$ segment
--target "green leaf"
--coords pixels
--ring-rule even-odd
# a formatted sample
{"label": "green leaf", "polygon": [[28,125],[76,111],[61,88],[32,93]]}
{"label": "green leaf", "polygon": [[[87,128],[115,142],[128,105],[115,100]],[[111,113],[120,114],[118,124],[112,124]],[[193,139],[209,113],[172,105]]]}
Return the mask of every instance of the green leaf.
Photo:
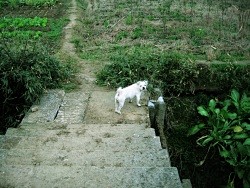
{"label": "green leaf", "polygon": [[233,130],[235,131],[233,132],[239,133],[237,132],[242,132],[243,130],[241,126],[235,126]]}
{"label": "green leaf", "polygon": [[233,103],[238,110],[239,104],[239,102],[240,96],[238,92],[239,91],[237,91],[233,89],[231,92],[231,98],[233,101]]}
{"label": "green leaf", "polygon": [[240,102],[240,105],[243,111],[247,113],[250,113],[250,98],[248,97],[247,96],[245,93],[242,95],[242,98]]}
{"label": "green leaf", "polygon": [[241,168],[237,168],[236,166],[235,170],[239,178],[242,179],[244,175],[245,171],[245,169]]}
{"label": "green leaf", "polygon": [[231,104],[231,100],[226,100],[221,103],[224,107],[223,108],[226,112],[228,108]]}
{"label": "green leaf", "polygon": [[203,136],[196,140],[196,143],[201,146],[204,146],[202,143],[205,138],[205,140],[210,136],[206,135],[204,136]]}
{"label": "green leaf", "polygon": [[249,124],[245,122],[243,124],[242,122],[242,127],[246,129],[246,130],[250,130],[250,124]]}
{"label": "green leaf", "polygon": [[218,108],[217,108],[213,111],[218,115],[220,113],[220,109]]}
{"label": "green leaf", "polygon": [[237,114],[235,113],[227,113],[228,118],[232,120],[236,118],[237,118]]}
{"label": "green leaf", "polygon": [[236,161],[232,159],[228,158],[230,159],[226,159],[226,160],[230,165],[235,166],[236,166]]}
{"label": "green leaf", "polygon": [[209,137],[205,139],[201,144],[203,146],[204,146],[208,143],[213,140],[213,137]]}
{"label": "green leaf", "polygon": [[246,151],[246,149],[244,145],[240,142],[236,142],[237,149],[239,153],[243,155]]}
{"label": "green leaf", "polygon": [[199,124],[198,124],[194,126],[190,129],[189,128],[188,135],[189,136],[194,135],[195,134],[205,127],[205,124],[203,123]]}
{"label": "green leaf", "polygon": [[196,109],[198,109],[198,112],[200,115],[208,117],[210,115],[208,113],[203,106],[200,106]]}
{"label": "green leaf", "polygon": [[241,134],[236,134],[232,137],[235,139],[245,139],[249,137],[248,134],[244,133],[239,133]]}
{"label": "green leaf", "polygon": [[214,111],[216,105],[216,101],[213,99],[212,98],[209,102],[209,109],[212,111]]}
{"label": "green leaf", "polygon": [[223,138],[227,140],[230,139],[231,139],[231,135],[227,135]]}
{"label": "green leaf", "polygon": [[225,158],[231,157],[230,156],[230,152],[228,151],[224,148],[224,149],[219,151],[220,155],[221,156]]}
{"label": "green leaf", "polygon": [[247,145],[250,146],[250,138],[248,138],[244,141],[243,145]]}

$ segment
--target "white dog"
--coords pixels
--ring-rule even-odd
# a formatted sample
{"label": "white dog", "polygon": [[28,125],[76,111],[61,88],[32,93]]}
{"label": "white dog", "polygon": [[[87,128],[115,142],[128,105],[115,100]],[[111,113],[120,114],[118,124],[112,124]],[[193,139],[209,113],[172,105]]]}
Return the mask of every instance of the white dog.
{"label": "white dog", "polygon": [[135,96],[136,98],[136,102],[139,107],[141,106],[140,101],[140,99],[142,91],[146,90],[148,83],[148,81],[138,81],[138,82],[129,86],[124,88],[120,87],[117,90],[115,97],[115,112],[119,114],[121,114],[121,110],[124,105],[126,99],[130,99],[130,102],[132,102],[132,100]]}

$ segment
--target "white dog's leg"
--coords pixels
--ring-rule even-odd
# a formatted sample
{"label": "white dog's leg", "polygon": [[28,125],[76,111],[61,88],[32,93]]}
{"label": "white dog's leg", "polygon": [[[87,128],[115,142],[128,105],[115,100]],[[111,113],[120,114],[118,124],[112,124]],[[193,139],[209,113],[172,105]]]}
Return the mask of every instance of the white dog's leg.
{"label": "white dog's leg", "polygon": [[119,106],[117,99],[115,97],[115,112],[119,111],[118,110],[118,104]]}
{"label": "white dog's leg", "polygon": [[137,106],[141,107],[139,106],[141,106],[140,101],[140,94],[137,94],[136,97]]}
{"label": "white dog's leg", "polygon": [[126,99],[119,101],[119,105],[118,110],[121,114],[121,112],[120,112],[123,106],[124,106],[125,100]]}
{"label": "white dog's leg", "polygon": [[121,114],[121,110],[124,105],[125,101],[126,100],[121,100],[116,102],[118,102],[118,104],[117,108],[115,112],[119,114]]}

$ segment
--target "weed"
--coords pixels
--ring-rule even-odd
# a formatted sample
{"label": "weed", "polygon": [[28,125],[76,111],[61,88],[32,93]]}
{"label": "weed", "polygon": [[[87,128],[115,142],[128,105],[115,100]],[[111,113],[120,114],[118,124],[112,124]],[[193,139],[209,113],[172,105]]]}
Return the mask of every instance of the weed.
{"label": "weed", "polygon": [[109,28],[110,26],[110,21],[108,20],[104,20],[104,23],[103,24],[105,28]]}
{"label": "weed", "polygon": [[172,3],[171,1],[164,1],[164,3],[159,5],[158,9],[162,16],[161,15],[161,20],[163,24],[163,35],[166,35],[167,33],[167,27],[166,25],[168,17],[170,11],[170,7]]}
{"label": "weed", "polygon": [[170,11],[169,13],[169,17],[174,20],[179,21],[190,22],[191,21],[189,17],[187,17],[184,13],[183,15],[180,11],[176,10],[178,11]]}
{"label": "weed", "polygon": [[[249,119],[250,115],[250,98],[244,93],[241,97],[238,91],[232,89],[230,99],[224,100],[222,103],[217,100],[211,99],[207,107],[201,106],[197,108],[200,115],[206,118],[203,123],[198,124],[192,127],[189,132],[189,135],[198,134],[196,133],[201,132],[201,137],[197,140],[197,144],[201,146],[208,146],[208,153],[211,147],[216,147],[221,157],[233,167],[236,173],[240,179],[243,179],[244,187],[249,187],[250,183],[249,174],[250,176],[249,165],[249,151],[250,141],[249,137],[250,125]],[[206,156],[203,161],[199,164],[203,164],[206,159]]]}
{"label": "weed", "polygon": [[133,17],[130,13],[126,18],[125,20],[125,24],[128,25],[132,25],[133,21]]}
{"label": "weed", "polygon": [[230,62],[238,60],[238,61],[245,60],[246,60],[246,58],[243,52],[234,51],[232,52],[227,52],[223,50],[217,58],[220,61],[226,62]]}
{"label": "weed", "polygon": [[133,30],[131,38],[133,39],[142,38],[143,36],[143,29],[139,27],[138,27]]}
{"label": "weed", "polygon": [[206,29],[202,28],[194,28],[190,30],[190,36],[192,40],[194,45],[197,46],[199,46],[204,45],[204,41],[206,40],[204,40],[208,35]]}
{"label": "weed", "polygon": [[[160,3],[162,4],[152,2],[144,3],[141,1],[135,1],[127,0],[120,2],[121,1],[114,2],[114,7],[116,7],[115,14],[108,11],[104,12],[100,10],[95,11],[95,14],[85,14],[84,20],[92,19],[92,22],[86,23],[81,30],[83,45],[86,50],[84,53],[91,52],[91,54],[86,54],[82,57],[89,57],[93,56],[95,52],[87,49],[96,46],[96,41],[100,40],[106,45],[105,48],[113,48],[107,46],[110,44],[115,43],[119,45],[130,45],[131,40],[121,40],[130,38],[137,41],[143,41],[148,42],[160,48],[165,52],[169,49],[164,46],[168,46],[171,50],[190,55],[196,56],[195,58],[207,59],[203,52],[207,45],[215,46],[218,51],[224,51],[232,56],[230,60],[242,60],[243,58],[248,59],[248,56],[246,52],[247,46],[244,42],[237,45],[230,45],[230,48],[225,48],[227,45],[227,40],[233,44],[239,39],[238,28],[238,23],[237,14],[230,17],[235,21],[225,24],[221,24],[221,10],[216,6],[222,3],[216,3],[213,1],[209,1],[205,4],[201,2],[189,1],[183,1],[184,5],[185,6],[181,7],[181,1],[172,2],[172,1],[165,1]],[[228,13],[229,15],[228,8],[224,8],[225,14],[223,20],[229,20]],[[224,58],[217,54],[213,59],[216,60],[229,60],[229,58]],[[207,15],[205,11],[208,7],[209,23],[205,23],[204,19],[208,20]],[[102,32],[111,27],[113,32]],[[116,51],[110,50],[108,51],[112,53]],[[106,6],[100,2],[99,2],[102,6]],[[196,10],[196,6],[201,9]],[[96,51],[98,57],[99,50]],[[236,54],[242,54],[242,57],[238,55]],[[128,27],[128,30],[123,29]]]}
{"label": "weed", "polygon": [[126,31],[120,31],[116,36],[115,38],[117,42],[118,41],[119,41],[123,39],[128,37],[129,33]]}

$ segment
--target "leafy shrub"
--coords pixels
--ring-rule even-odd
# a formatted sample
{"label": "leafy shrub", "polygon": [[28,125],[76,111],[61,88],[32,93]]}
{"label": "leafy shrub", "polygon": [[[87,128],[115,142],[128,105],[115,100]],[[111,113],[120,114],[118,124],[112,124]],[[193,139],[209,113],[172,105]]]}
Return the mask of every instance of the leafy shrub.
{"label": "leafy shrub", "polygon": [[[97,83],[100,85],[104,85],[112,87],[123,86],[125,86],[135,82],[139,80],[149,79],[156,68],[157,62],[157,56],[151,55],[150,56],[144,55],[147,50],[147,52],[151,51],[151,48],[135,46],[129,49],[119,48],[116,49],[116,54],[112,55],[111,59],[114,63],[107,65],[98,73],[97,74]],[[156,62],[155,64],[151,62]]]}
{"label": "leafy shrub", "polygon": [[166,95],[178,95],[182,94],[193,93],[195,88],[194,82],[197,78],[199,73],[196,68],[196,64],[191,61],[188,61],[188,57],[177,53],[174,53],[170,54],[162,54],[159,60],[159,65],[157,74],[155,74],[155,79],[159,82],[161,82],[162,87]]}
{"label": "leafy shrub", "polygon": [[205,118],[203,122],[192,127],[189,132],[189,135],[200,133],[200,137],[197,141],[197,144],[203,146],[208,146],[208,151],[210,147],[214,147],[218,148],[219,153],[234,169],[239,178],[244,180],[245,187],[249,187],[250,183],[250,167],[250,123],[250,99],[245,93],[241,96],[236,90],[232,90],[231,93],[230,98],[221,102],[217,100],[211,99],[209,102],[208,107],[200,106],[197,108],[199,114]]}
{"label": "leafy shrub", "polygon": [[174,95],[174,96],[186,94],[192,94],[196,91],[203,90],[203,91],[210,90],[218,92],[224,92],[229,91],[234,88],[238,88],[240,90],[250,90],[250,65],[219,64],[214,64],[210,65],[202,64],[197,65],[191,58],[193,57],[173,52],[169,53],[167,52],[159,53],[149,46],[135,46],[131,48],[124,48],[116,49],[116,53],[110,58],[113,63],[105,66],[97,75],[97,83],[101,85],[105,85],[113,87],[121,86],[125,86],[141,79],[147,79],[152,84],[163,89],[165,95],[170,96]]}
{"label": "leafy shrub", "polygon": [[201,64],[197,66],[197,68],[199,72],[198,78],[195,82],[196,88],[200,89],[201,88],[205,89],[206,88],[212,91],[216,91],[222,93],[227,93],[231,90],[235,88],[239,88],[237,89],[241,91],[248,90],[249,92],[250,86],[250,65],[248,64],[241,64],[235,65],[237,64],[226,63],[222,64],[218,63],[220,64],[213,64],[209,65]]}
{"label": "leafy shrub", "polygon": [[0,70],[1,68],[0,77],[0,98],[1,102],[0,115],[1,122],[0,129],[3,130],[11,126],[16,126],[21,119],[20,114],[23,114],[23,110],[39,98],[46,88],[58,87],[62,81],[67,81],[72,75],[71,66],[62,64],[59,60],[49,54],[46,49],[37,43],[31,41],[15,40],[2,40],[0,47]]}
{"label": "leafy shrub", "polygon": [[168,94],[179,94],[187,91],[189,92],[193,88],[193,84],[192,79],[196,77],[198,72],[193,68],[194,64],[186,61],[185,57],[177,53],[167,53],[159,54],[155,53],[153,49],[149,47],[143,46],[145,47],[136,46],[127,50],[122,50],[117,53],[110,58],[114,63],[105,66],[97,75],[97,83],[101,85],[105,85],[113,87],[121,86],[125,86],[140,80],[148,79],[150,83],[162,88]]}

